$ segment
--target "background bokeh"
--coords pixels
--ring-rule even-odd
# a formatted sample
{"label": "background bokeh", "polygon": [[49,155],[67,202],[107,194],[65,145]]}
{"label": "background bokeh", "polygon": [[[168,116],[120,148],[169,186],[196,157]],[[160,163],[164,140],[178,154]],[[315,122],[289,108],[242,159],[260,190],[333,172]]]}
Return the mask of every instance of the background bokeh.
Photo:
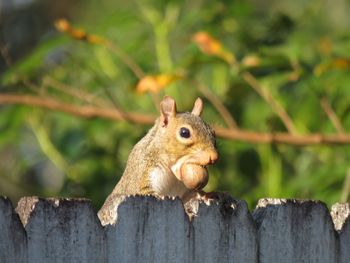
{"label": "background bokeh", "polygon": [[[301,136],[309,134],[332,134],[341,138],[350,128],[350,17],[350,3],[344,0],[282,1],[237,0],[233,1],[190,0],[154,1],[87,0],[81,1],[20,1],[2,0],[0,4],[0,101],[2,95],[35,96],[44,100],[48,98],[79,106],[88,105],[121,109],[125,111],[157,115],[157,103],[166,93],[177,100],[179,110],[190,110],[196,97],[201,96],[205,102],[204,118],[209,124],[232,127],[213,101],[230,113],[227,118],[235,120],[239,129],[263,133],[282,132]],[[99,208],[122,174],[128,154],[133,146],[149,129],[150,125],[100,118],[84,118],[44,108],[0,103],[0,194],[9,196],[15,204],[23,195],[75,197],[91,198],[95,208]],[[245,199],[252,209],[259,198],[270,197],[320,199],[330,205],[338,201],[347,202],[350,189],[349,161],[350,153],[348,144],[332,145],[324,144],[297,146],[286,143],[268,144],[225,139],[218,137],[218,147],[221,158],[210,170],[210,180],[206,190],[227,191],[236,198]],[[280,105],[290,118],[292,129],[288,128],[273,103]],[[259,94],[245,77],[249,73],[270,100]],[[142,69],[144,76],[135,75],[135,68],[127,64],[125,56]],[[142,93],[139,89],[142,77],[153,80]],[[199,31],[204,37],[204,43],[196,40]],[[157,84],[158,89],[152,92],[146,89]],[[86,34],[93,34],[96,40],[86,38]]]}

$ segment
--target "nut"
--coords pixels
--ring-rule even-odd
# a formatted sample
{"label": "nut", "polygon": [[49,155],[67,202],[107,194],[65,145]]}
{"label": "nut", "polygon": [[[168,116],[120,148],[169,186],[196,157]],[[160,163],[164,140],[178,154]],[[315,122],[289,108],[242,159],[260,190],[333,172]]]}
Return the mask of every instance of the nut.
{"label": "nut", "polygon": [[181,168],[181,177],[182,181],[187,188],[193,190],[198,190],[204,188],[208,181],[208,173],[206,168],[202,166],[195,164],[183,164]]}

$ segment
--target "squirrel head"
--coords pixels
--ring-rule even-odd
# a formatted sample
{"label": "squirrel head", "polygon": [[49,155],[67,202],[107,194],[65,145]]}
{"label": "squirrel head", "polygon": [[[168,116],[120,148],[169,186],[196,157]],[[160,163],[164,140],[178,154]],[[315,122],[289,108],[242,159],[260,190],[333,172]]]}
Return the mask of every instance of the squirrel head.
{"label": "squirrel head", "polygon": [[161,152],[169,157],[171,161],[171,170],[178,179],[183,181],[183,171],[187,169],[182,169],[186,164],[202,166],[204,170],[206,165],[212,164],[218,159],[218,155],[215,144],[215,135],[213,129],[207,124],[203,120],[200,116],[203,109],[203,101],[199,98],[195,101],[194,106],[191,112],[178,113],[176,109],[176,104],[174,99],[166,95],[160,104],[160,116],[158,120],[158,135],[160,140]]}

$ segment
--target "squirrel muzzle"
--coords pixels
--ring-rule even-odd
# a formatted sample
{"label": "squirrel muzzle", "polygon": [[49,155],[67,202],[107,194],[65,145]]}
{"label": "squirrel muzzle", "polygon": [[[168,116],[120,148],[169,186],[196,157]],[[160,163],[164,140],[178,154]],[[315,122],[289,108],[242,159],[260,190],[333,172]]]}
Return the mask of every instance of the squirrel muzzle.
{"label": "squirrel muzzle", "polygon": [[193,155],[184,162],[186,163],[190,163],[199,165],[204,166],[208,165],[213,164],[217,161],[218,157],[218,152],[214,149],[206,149],[208,150],[203,150]]}
{"label": "squirrel muzzle", "polygon": [[202,150],[198,151],[192,154],[186,155],[180,158],[171,168],[172,171],[177,178],[177,179],[181,181],[190,189],[200,188],[205,186],[208,180],[208,174],[205,166],[215,163],[218,158],[218,153],[215,148],[209,148]]}

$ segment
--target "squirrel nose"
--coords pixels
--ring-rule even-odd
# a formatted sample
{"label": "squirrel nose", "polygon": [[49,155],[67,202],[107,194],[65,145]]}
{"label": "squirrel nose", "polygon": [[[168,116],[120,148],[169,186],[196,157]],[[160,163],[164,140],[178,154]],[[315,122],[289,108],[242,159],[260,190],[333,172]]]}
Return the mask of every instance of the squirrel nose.
{"label": "squirrel nose", "polygon": [[186,162],[193,163],[205,166],[211,164],[215,163],[215,162],[218,158],[218,153],[215,148],[209,148],[205,149],[202,149],[202,150],[198,152],[189,159]]}
{"label": "squirrel nose", "polygon": [[218,152],[216,150],[212,150],[209,154],[209,164],[212,164],[216,162],[219,156],[218,157]]}

